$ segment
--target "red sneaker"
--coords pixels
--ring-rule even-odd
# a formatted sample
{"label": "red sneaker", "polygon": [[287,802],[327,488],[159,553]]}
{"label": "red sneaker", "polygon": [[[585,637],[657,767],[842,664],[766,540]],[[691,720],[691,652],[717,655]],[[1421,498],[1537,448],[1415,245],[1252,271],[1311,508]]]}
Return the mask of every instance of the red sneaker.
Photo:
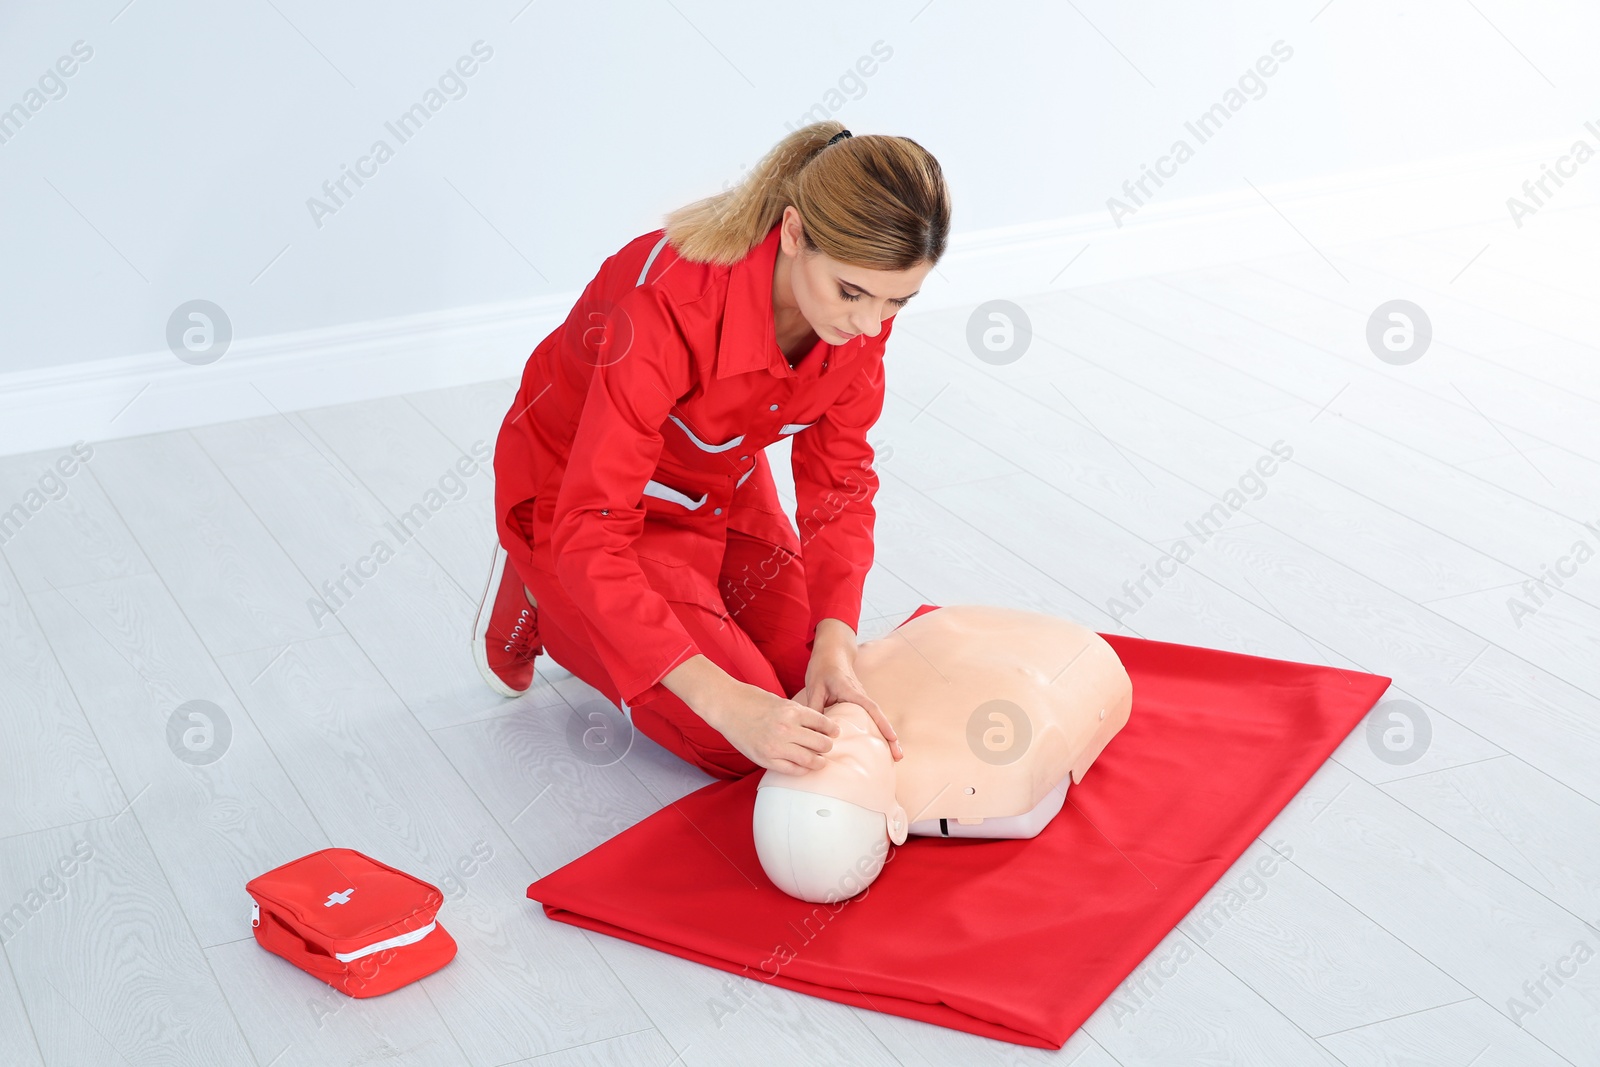
{"label": "red sneaker", "polygon": [[514,567],[508,565],[508,554],[497,542],[492,568],[475,623],[473,638],[474,659],[484,679],[493,689],[507,697],[521,696],[531,688],[534,674],[534,659],[543,649],[538,633],[536,608],[527,600],[522,582]]}

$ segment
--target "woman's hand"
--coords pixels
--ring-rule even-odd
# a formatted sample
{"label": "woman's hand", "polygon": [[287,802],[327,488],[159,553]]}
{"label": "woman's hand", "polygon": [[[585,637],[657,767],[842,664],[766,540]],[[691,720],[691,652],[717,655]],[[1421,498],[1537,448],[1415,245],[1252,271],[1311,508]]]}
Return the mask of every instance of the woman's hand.
{"label": "woman's hand", "polygon": [[861,706],[873,720],[889,746],[892,758],[897,761],[903,758],[903,751],[895,731],[880,707],[865,691],[854,671],[855,632],[842,621],[829,618],[819,622],[805,681],[805,687],[793,698],[798,702],[819,712],[835,703],[848,702]]}
{"label": "woman's hand", "polygon": [[758,686],[731,681],[699,714],[736,749],[759,766],[787,774],[800,774],[825,767],[833,738],[839,735],[840,725],[819,710],[767,691]]}

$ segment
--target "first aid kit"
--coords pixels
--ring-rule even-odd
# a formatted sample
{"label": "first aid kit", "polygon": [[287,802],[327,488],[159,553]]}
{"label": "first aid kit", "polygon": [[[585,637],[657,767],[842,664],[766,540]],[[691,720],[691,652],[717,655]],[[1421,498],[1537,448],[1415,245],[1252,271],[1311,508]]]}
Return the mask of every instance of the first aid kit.
{"label": "first aid kit", "polygon": [[444,898],[437,887],[351,849],[327,848],[287,863],[247,882],[246,889],[253,900],[252,928],[259,945],[352,997],[365,998],[387,993],[441,968],[456,955],[456,943],[435,918]]}

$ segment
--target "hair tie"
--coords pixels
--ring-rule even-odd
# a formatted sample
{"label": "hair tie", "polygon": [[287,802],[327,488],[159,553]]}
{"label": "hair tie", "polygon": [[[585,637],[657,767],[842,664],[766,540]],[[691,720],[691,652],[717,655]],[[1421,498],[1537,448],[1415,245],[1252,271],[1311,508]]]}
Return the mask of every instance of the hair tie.
{"label": "hair tie", "polygon": [[853,136],[849,129],[844,129],[832,136],[825,146],[830,146],[839,140]]}

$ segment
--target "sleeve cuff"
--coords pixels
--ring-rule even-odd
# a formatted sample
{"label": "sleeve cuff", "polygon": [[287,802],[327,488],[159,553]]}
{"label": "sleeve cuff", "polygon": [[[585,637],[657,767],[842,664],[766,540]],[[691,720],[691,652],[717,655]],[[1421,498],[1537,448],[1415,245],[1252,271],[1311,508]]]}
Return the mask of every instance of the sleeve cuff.
{"label": "sleeve cuff", "polygon": [[813,596],[811,607],[811,616],[807,637],[809,642],[814,640],[817,628],[823,619],[834,618],[844,622],[859,634],[859,625],[861,609],[861,598],[859,590],[844,589],[844,582],[834,586],[836,591],[820,599]]}
{"label": "sleeve cuff", "polygon": [[683,663],[701,652],[692,642],[667,659],[664,666],[652,671],[647,670],[615,681],[622,700],[630,707],[645,700],[667,695],[675,695],[663,684],[662,679]]}

